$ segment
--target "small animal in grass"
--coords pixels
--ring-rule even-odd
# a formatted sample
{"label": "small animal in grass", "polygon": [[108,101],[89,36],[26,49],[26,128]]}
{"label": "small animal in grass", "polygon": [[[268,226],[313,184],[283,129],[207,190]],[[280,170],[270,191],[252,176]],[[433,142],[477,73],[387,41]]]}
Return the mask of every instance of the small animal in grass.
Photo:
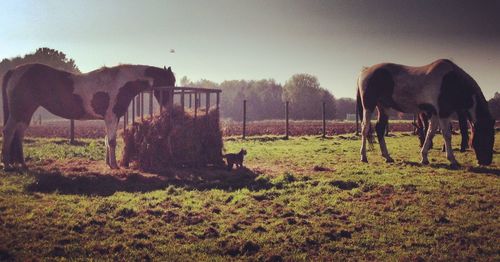
{"label": "small animal in grass", "polygon": [[236,167],[242,167],[243,165],[244,157],[247,153],[248,152],[244,149],[241,149],[239,153],[232,153],[223,155],[223,158],[226,158],[228,171],[229,170],[232,170],[234,164],[235,165],[236,163]]}

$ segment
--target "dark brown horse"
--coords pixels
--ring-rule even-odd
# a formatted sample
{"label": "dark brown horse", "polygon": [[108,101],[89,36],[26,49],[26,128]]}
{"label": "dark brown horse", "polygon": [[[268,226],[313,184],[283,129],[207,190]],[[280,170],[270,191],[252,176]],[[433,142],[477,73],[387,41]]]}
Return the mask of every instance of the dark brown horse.
{"label": "dark brown horse", "polygon": [[488,166],[492,162],[494,138],[494,120],[489,111],[487,102],[475,80],[458,66],[449,60],[442,59],[425,66],[415,67],[389,63],[378,64],[363,70],[358,80],[358,105],[360,114],[363,120],[362,129],[361,161],[367,162],[366,149],[366,141],[371,142],[371,134],[370,122],[373,111],[377,108],[379,115],[378,121],[375,128],[382,153],[387,162],[393,162],[387,149],[383,134],[388,122],[387,109],[391,108],[401,112],[417,114],[423,112],[430,116],[430,123],[421,152],[422,159],[421,163],[428,164],[428,152],[431,141],[439,124],[441,128],[445,143],[447,157],[453,167],[458,165],[451,147],[451,132],[449,128],[450,118],[453,112],[464,111],[472,124],[472,146],[475,152],[479,164]]}
{"label": "dark brown horse", "polygon": [[[115,155],[117,126],[120,118],[126,111],[131,100],[138,94],[154,86],[175,86],[175,77],[170,67],[166,69],[141,65],[124,65],[108,68],[103,68],[84,74],[74,74],[64,71],[58,70],[43,64],[26,64],[9,71],[4,76],[2,88],[3,99],[4,119],[2,158],[4,169],[11,169],[13,164],[17,162],[25,167],[22,145],[24,134],[36,109],[41,106],[54,114],[63,118],[79,120],[96,119],[104,120],[106,128],[106,163],[112,168],[118,168]],[[166,95],[161,104],[167,103]],[[158,100],[160,95],[155,91],[155,95]]]}

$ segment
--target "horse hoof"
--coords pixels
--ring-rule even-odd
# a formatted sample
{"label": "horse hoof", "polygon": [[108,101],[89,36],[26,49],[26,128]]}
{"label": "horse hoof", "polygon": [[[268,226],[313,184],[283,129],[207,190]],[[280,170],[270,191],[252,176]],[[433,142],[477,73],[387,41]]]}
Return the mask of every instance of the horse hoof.
{"label": "horse hoof", "polygon": [[394,159],[393,159],[389,157],[389,158],[386,159],[386,163],[393,163],[394,161]]}
{"label": "horse hoof", "polygon": [[423,165],[428,165],[429,163],[429,161],[427,160],[422,160],[421,163]]}
{"label": "horse hoof", "polygon": [[11,172],[15,171],[15,168],[11,166],[4,166],[3,170],[6,172]]}
{"label": "horse hoof", "polygon": [[361,158],[361,160],[360,161],[365,163],[369,163],[368,162],[367,158]]}
{"label": "horse hoof", "polygon": [[459,169],[460,168],[460,164],[457,162],[453,163],[451,163],[450,166],[451,169]]}

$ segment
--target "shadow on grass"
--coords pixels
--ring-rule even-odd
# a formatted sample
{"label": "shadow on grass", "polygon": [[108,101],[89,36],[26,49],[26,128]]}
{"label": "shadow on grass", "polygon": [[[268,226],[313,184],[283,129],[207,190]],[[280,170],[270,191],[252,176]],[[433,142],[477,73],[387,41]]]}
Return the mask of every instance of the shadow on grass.
{"label": "shadow on grass", "polygon": [[121,173],[117,175],[111,174],[102,174],[94,172],[89,172],[73,174],[63,174],[59,169],[45,170],[41,169],[29,171],[35,177],[35,181],[26,188],[28,192],[33,192],[69,194],[108,196],[120,191],[127,192],[146,192],[164,189],[170,185],[183,187],[189,190],[204,190],[219,189],[229,191],[233,191],[244,188],[251,190],[258,190],[271,188],[274,185],[265,177],[260,176],[249,169],[243,167],[236,170],[228,171],[221,169],[212,168],[200,169],[172,169],[160,175],[148,174],[127,170],[127,173]]}
{"label": "shadow on grass", "polygon": [[[490,174],[498,176],[500,176],[500,169],[492,167],[479,166],[469,167],[462,166],[456,167],[451,166],[450,164],[438,163],[432,163],[428,165],[433,168],[442,168],[450,170],[455,170],[466,169],[467,171],[479,174]],[[415,167],[421,167],[426,166],[419,162],[411,161],[403,161],[403,164]]]}

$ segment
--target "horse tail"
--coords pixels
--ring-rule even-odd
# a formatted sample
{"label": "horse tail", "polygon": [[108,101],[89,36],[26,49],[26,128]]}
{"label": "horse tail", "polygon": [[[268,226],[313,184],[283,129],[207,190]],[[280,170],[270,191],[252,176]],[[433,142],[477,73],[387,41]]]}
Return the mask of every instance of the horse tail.
{"label": "horse tail", "polygon": [[[360,91],[359,88],[359,83],[358,85],[356,99],[357,108],[358,114],[360,120],[363,121],[363,108]],[[374,140],[373,129],[371,123],[370,123],[367,136],[367,140],[369,144],[368,144],[370,149],[372,149]]]}
{"label": "horse tail", "polygon": [[10,70],[6,72],[3,78],[2,87],[2,92],[3,112],[3,125],[5,126],[9,116],[9,110],[7,92],[7,85],[9,80],[12,75],[13,71],[11,70]]}
{"label": "horse tail", "polygon": [[359,87],[358,85],[357,92],[356,100],[357,106],[357,110],[360,121],[361,120],[363,119],[363,108],[362,104],[361,97],[359,89]]}

